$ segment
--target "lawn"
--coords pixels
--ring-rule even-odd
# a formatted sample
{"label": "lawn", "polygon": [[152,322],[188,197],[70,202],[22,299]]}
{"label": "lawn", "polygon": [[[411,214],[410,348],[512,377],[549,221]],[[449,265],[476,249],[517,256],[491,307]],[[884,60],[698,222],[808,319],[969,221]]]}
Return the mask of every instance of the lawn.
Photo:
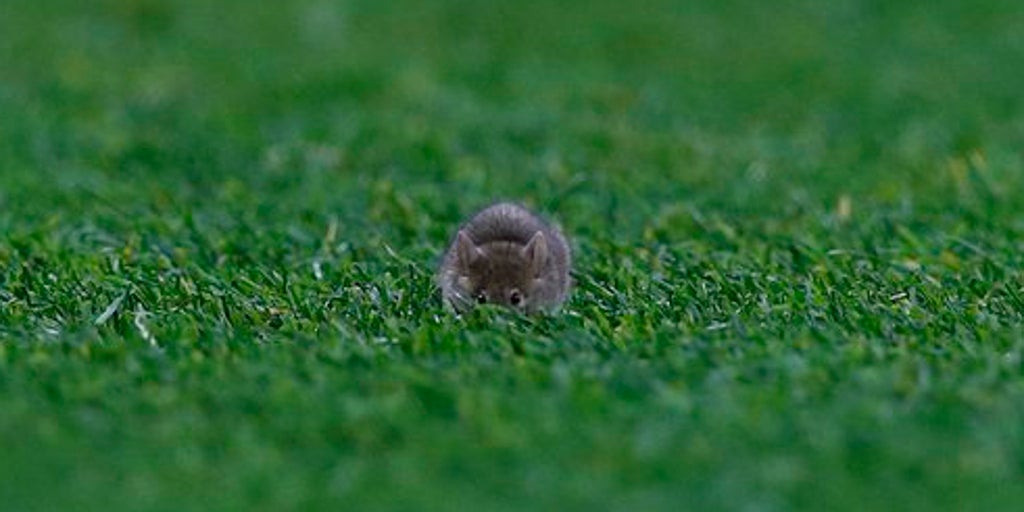
{"label": "lawn", "polygon": [[[0,8],[0,509],[20,510],[1018,510],[1024,499],[1024,4],[1017,0],[904,2],[783,0],[776,2],[634,0],[309,0],[263,3],[234,0],[5,0]],[[487,307],[459,317],[443,308],[431,274],[458,222],[496,198],[518,200],[552,217],[571,238],[576,259],[574,294],[556,316],[520,317]]]}

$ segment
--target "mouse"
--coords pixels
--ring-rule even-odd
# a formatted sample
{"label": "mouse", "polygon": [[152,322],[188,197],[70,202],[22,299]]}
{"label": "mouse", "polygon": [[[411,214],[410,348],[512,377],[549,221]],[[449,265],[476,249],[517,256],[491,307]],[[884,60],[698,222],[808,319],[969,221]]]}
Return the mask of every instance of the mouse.
{"label": "mouse", "polygon": [[499,202],[480,210],[458,229],[443,256],[437,274],[437,279],[444,301],[458,311],[464,311],[482,304],[493,304],[525,313],[556,312],[565,301],[570,290],[571,251],[568,241],[561,231],[543,218],[521,205],[509,202]]}

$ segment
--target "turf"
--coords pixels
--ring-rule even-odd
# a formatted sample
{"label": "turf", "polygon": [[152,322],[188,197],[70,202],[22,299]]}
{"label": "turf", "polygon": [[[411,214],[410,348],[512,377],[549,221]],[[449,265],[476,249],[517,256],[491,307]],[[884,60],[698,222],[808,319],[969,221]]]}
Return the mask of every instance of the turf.
{"label": "turf", "polygon": [[[5,510],[526,510],[852,510],[1017,509],[1024,498],[1024,67],[1024,4],[1015,0],[895,2],[592,0],[275,2],[6,0],[0,10],[0,506]],[[432,281],[433,265],[461,218],[494,199],[519,200],[553,217],[572,237],[577,263],[573,297],[559,315],[526,319],[487,308],[459,318],[443,309]]]}

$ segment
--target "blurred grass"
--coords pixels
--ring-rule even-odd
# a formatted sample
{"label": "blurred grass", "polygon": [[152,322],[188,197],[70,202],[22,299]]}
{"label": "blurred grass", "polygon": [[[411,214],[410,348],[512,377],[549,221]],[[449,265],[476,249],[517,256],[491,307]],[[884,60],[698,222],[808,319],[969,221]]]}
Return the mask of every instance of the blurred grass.
{"label": "blurred grass", "polygon": [[[1017,1],[818,2],[522,1],[303,1],[263,5],[234,1],[105,0],[92,2],[10,0],[0,7],[0,403],[0,501],[12,510],[68,507],[135,510],[329,508],[383,509],[668,508],[759,509],[1011,509],[1024,497],[1024,382],[1021,107],[1024,8]],[[435,259],[460,218],[494,198],[518,198],[553,216],[575,238],[578,288],[563,315],[523,320],[486,310],[460,319],[443,312],[430,280]]]}

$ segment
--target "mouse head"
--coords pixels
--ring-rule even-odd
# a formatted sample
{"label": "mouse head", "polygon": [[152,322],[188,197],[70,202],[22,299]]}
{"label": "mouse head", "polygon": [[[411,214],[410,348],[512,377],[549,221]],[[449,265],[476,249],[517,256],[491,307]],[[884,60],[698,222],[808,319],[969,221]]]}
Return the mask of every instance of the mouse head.
{"label": "mouse head", "polygon": [[497,304],[519,310],[528,311],[535,309],[535,291],[541,283],[542,273],[548,260],[548,246],[544,233],[537,231],[526,245],[507,241],[492,242],[478,245],[463,231],[459,231],[456,244],[456,255],[459,272],[458,283],[464,294],[477,303]]}

